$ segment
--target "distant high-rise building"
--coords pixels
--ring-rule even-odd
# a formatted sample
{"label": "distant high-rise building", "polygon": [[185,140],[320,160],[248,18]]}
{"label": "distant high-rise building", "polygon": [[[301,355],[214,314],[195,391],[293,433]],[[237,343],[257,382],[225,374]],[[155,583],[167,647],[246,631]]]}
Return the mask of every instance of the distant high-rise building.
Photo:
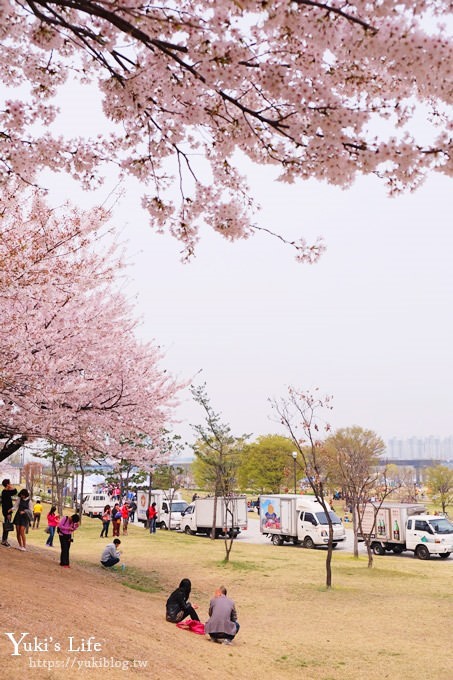
{"label": "distant high-rise building", "polygon": [[390,460],[410,460],[419,459],[449,461],[453,461],[453,435],[442,439],[438,437],[431,436],[423,438],[414,436],[406,439],[391,438],[387,443],[385,456]]}

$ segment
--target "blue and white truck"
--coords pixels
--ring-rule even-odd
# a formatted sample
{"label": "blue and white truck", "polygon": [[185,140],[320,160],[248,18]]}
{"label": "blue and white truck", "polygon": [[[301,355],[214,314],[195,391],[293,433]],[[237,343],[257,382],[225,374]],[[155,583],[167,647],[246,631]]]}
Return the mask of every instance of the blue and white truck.
{"label": "blue and white truck", "polygon": [[[269,494],[260,496],[260,532],[269,537],[274,545],[282,545],[286,542],[291,542],[297,545],[302,544],[304,548],[327,547],[329,538],[329,529],[327,516],[321,504],[315,496],[291,494]],[[346,533],[340,518],[331,509],[327,502],[326,504],[330,519],[333,525],[333,548],[346,539]]]}

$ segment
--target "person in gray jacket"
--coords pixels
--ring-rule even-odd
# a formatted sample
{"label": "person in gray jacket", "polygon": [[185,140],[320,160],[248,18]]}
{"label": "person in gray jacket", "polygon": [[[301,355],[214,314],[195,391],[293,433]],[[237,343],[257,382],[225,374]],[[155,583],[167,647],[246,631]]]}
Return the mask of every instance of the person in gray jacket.
{"label": "person in gray jacket", "polygon": [[209,618],[205,625],[205,633],[209,635],[214,642],[221,643],[230,644],[238,632],[240,627],[237,619],[237,615],[234,602],[227,595],[227,591],[225,586],[220,586],[215,592],[214,598],[210,600],[209,611]]}
{"label": "person in gray jacket", "polygon": [[100,560],[103,567],[110,568],[119,563],[121,554],[117,547],[122,543],[119,538],[115,538],[113,542],[107,545],[104,549]]}

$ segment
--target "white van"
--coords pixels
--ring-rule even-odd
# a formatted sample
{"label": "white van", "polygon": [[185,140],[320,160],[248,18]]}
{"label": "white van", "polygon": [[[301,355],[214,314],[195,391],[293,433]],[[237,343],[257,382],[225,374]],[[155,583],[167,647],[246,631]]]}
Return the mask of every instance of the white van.
{"label": "white van", "polygon": [[114,502],[107,494],[99,492],[85,494],[82,504],[82,513],[91,517],[101,517],[105,506],[109,505],[113,508]]}

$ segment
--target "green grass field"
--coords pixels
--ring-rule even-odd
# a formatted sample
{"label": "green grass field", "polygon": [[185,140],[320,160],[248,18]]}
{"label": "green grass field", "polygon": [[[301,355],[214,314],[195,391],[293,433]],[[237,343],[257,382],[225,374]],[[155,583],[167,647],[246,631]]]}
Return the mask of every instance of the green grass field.
{"label": "green grass field", "polygon": [[[235,543],[229,564],[224,564],[224,542],[159,530],[153,537],[142,527],[132,526],[128,536],[121,536],[125,570],[109,574],[112,580],[125,587],[143,593],[144,604],[163,617],[166,597],[184,576],[191,578],[193,585],[192,602],[199,605],[201,620],[206,618],[208,602],[215,588],[222,583],[226,585],[238,608],[241,630],[235,643],[233,670],[241,661],[247,665],[248,673],[237,677],[259,678],[266,668],[274,678],[302,677],[307,680],[370,680],[403,676],[407,680],[427,680],[431,678],[453,678],[450,655],[453,606],[452,582],[453,572],[452,558],[446,561],[435,559],[425,562],[409,557],[389,555],[375,558],[375,567],[368,570],[366,557],[356,560],[349,554],[336,552],[333,559],[333,589],[325,589],[325,552],[307,550],[292,546],[255,545]],[[107,540],[99,538],[101,521],[85,517],[71,549],[71,559],[91,573],[104,573],[99,564],[100,553]],[[28,533],[28,543],[44,546],[46,535],[42,528]],[[53,551],[57,560],[58,546]]]}

